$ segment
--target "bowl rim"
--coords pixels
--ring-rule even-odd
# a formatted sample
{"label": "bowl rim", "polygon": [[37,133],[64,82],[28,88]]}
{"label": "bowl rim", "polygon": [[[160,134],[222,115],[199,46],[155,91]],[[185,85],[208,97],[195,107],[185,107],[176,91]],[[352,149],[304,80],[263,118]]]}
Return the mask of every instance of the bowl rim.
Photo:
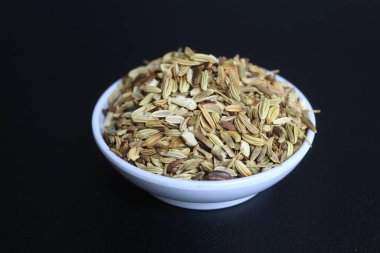
{"label": "bowl rim", "polygon": [[[172,188],[192,190],[200,187],[203,190],[223,190],[251,185],[275,178],[285,172],[289,173],[303,158],[311,147],[305,140],[297,152],[281,164],[267,171],[262,172],[250,176],[228,180],[214,181],[202,181],[178,179],[155,174],[139,168],[127,162],[112,152],[103,138],[102,133],[103,128],[100,122],[100,118],[102,114],[102,110],[108,106],[108,97],[120,82],[121,79],[118,79],[104,91],[96,103],[92,116],[92,129],[95,140],[100,150],[106,157],[109,160],[119,168],[125,172],[145,181],[159,185]],[[295,85],[279,75],[275,75],[275,78],[279,81],[295,89],[297,94],[301,100],[306,109],[309,110],[308,117],[315,126],[316,121],[311,104],[310,103],[305,96]],[[312,145],[315,135],[309,128],[306,135]]]}

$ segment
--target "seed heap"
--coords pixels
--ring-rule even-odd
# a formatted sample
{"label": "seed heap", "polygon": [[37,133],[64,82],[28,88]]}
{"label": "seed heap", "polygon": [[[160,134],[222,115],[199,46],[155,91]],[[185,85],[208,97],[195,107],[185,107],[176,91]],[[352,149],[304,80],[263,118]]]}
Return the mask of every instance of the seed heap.
{"label": "seed heap", "polygon": [[223,57],[217,58],[212,55],[196,53],[189,48],[167,53],[162,57],[130,71],[127,76],[123,77],[119,86],[113,91],[108,100],[109,106],[104,124],[104,138],[114,153],[127,161],[144,170],[160,175],[183,179],[204,180],[221,180],[248,176],[270,169],[286,160],[299,149],[306,137],[306,129],[316,131],[294,89],[275,79],[276,70],[271,72],[250,63],[248,59],[237,56],[230,58]]}

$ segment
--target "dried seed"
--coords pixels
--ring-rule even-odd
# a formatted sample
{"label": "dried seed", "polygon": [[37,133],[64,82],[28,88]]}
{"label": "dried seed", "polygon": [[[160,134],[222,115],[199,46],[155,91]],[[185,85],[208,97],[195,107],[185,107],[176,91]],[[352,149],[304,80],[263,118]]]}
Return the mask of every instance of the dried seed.
{"label": "dried seed", "polygon": [[204,91],[201,91],[201,89],[194,88],[191,95],[192,95],[195,102],[200,102],[206,100],[212,100],[212,99],[216,101],[216,100],[218,97],[219,96],[215,96],[211,97],[211,96],[214,92],[214,90],[213,89],[209,89]]}
{"label": "dried seed", "polygon": [[178,159],[184,159],[189,157],[187,156],[189,155],[185,154],[179,150],[175,149],[172,149],[166,152],[160,152],[160,154],[161,156],[177,158]]}
{"label": "dried seed", "polygon": [[157,134],[151,137],[146,139],[142,144],[143,147],[149,147],[153,146],[159,142],[163,137],[164,136],[160,133]]}
{"label": "dried seed", "polygon": [[174,62],[184,66],[196,66],[201,64],[201,62],[188,60],[184,59],[174,58],[173,61]]}
{"label": "dried seed", "polygon": [[123,157],[122,153],[118,150],[113,148],[111,148],[112,153],[113,152],[120,157]]}
{"label": "dried seed", "polygon": [[168,146],[168,148],[174,149],[179,148],[183,148],[187,147],[183,141],[181,137],[175,137],[175,138],[171,140]]}
{"label": "dried seed", "polygon": [[261,138],[254,137],[248,134],[243,134],[242,136],[243,140],[244,140],[250,144],[256,146],[263,146],[267,144],[267,141]]}
{"label": "dried seed", "polygon": [[140,156],[139,153],[140,155],[140,147],[132,147],[129,151],[127,156],[128,160],[136,161]]}
{"label": "dried seed", "polygon": [[170,164],[177,160],[177,158],[175,157],[166,157],[160,156],[160,161],[165,164]]}
{"label": "dried seed", "polygon": [[234,123],[234,124],[236,128],[239,133],[243,134],[247,133],[247,130],[245,126],[241,121],[240,118],[235,118]]}
{"label": "dried seed", "polygon": [[250,157],[250,161],[253,161],[257,159],[261,152],[262,148],[263,147],[257,146],[253,148],[253,150]]}
{"label": "dried seed", "polygon": [[169,116],[173,114],[173,112],[169,110],[159,110],[154,112],[150,115],[153,117],[162,118],[160,117],[165,117]]}
{"label": "dried seed", "polygon": [[249,157],[250,155],[250,149],[249,145],[246,141],[242,140],[240,143],[240,150],[242,154],[246,157]]}
{"label": "dried seed", "polygon": [[267,146],[265,146],[267,145],[263,146],[257,159],[257,162],[263,162],[267,152]]}
{"label": "dried seed", "polygon": [[182,96],[178,96],[174,98],[169,98],[168,102],[171,103],[173,103],[184,107],[190,110],[195,110],[197,106],[196,102],[192,99],[190,98],[186,98]]}
{"label": "dried seed", "polygon": [[185,50],[184,51],[187,56],[190,57],[194,55],[194,51],[190,48],[189,47],[185,47]]}
{"label": "dried seed", "polygon": [[146,139],[151,137],[160,132],[158,131],[160,130],[154,129],[141,129],[143,130],[139,130],[136,134],[136,138],[142,139]]}
{"label": "dried seed", "polygon": [[209,148],[212,149],[214,145],[212,141],[207,138],[203,133],[196,131],[194,132],[193,133],[195,137]]}
{"label": "dried seed", "polygon": [[235,145],[233,144],[235,144],[232,138],[229,134],[228,132],[220,132],[220,136],[223,141],[232,149],[233,149]]}
{"label": "dried seed", "polygon": [[227,83],[228,84],[229,84],[228,88],[228,92],[232,98],[238,101],[240,101],[240,92],[241,94],[240,83],[241,83],[238,76],[236,69],[229,69],[228,72],[228,76],[230,77],[225,79]]}
{"label": "dried seed", "polygon": [[163,168],[158,167],[154,166],[148,166],[150,167],[146,167],[145,170],[152,173],[162,175],[164,171],[163,172]]}
{"label": "dried seed", "polygon": [[142,149],[141,152],[142,155],[151,156],[157,154],[157,153],[156,149]]}
{"label": "dried seed", "polygon": [[224,149],[228,156],[232,158],[235,157],[235,152],[227,145],[223,145],[222,148]]}
{"label": "dried seed", "polygon": [[193,81],[193,71],[190,67],[188,71],[187,70],[186,79],[187,83],[192,84],[193,84],[192,79]]}
{"label": "dried seed", "polygon": [[195,138],[194,134],[186,130],[186,131],[183,132],[181,136],[182,138],[188,146],[194,146],[198,145],[198,143],[196,139]]}
{"label": "dried seed", "polygon": [[207,161],[203,161],[201,164],[201,167],[207,172],[212,172],[214,170],[214,166],[211,162]]}
{"label": "dried seed", "polygon": [[165,99],[167,99],[171,93],[173,87],[173,83],[171,82],[171,78],[167,76],[166,76],[163,81],[162,86],[162,97]]}
{"label": "dried seed", "polygon": [[254,134],[256,134],[260,132],[258,128],[252,124],[248,118],[244,115],[240,115],[238,116],[240,121],[245,127],[248,131]]}
{"label": "dried seed", "polygon": [[291,118],[289,117],[280,117],[282,118],[278,118],[274,120],[273,119],[273,124],[280,125],[286,124],[287,123],[291,121]]}
{"label": "dried seed", "polygon": [[219,145],[217,146],[221,147],[225,144],[219,139],[219,137],[213,134],[210,133],[207,135],[208,137],[211,141],[213,143],[216,145]]}
{"label": "dried seed", "polygon": [[279,110],[279,106],[277,105],[273,106],[269,109],[269,110],[266,120],[267,124],[269,124],[273,122],[278,116],[280,111]]}
{"label": "dried seed", "polygon": [[223,113],[224,108],[225,108],[223,104],[216,102],[218,103],[209,103],[203,104],[204,109],[208,112],[213,113],[217,113],[219,115]]}
{"label": "dried seed", "polygon": [[252,175],[252,171],[251,170],[247,168],[245,164],[239,160],[236,160],[235,165],[237,170],[244,176],[248,176]]}
{"label": "dried seed", "polygon": [[228,134],[233,138],[236,143],[237,141],[237,143],[241,141],[241,136],[238,132],[234,131],[227,131]]}
{"label": "dried seed", "polygon": [[205,109],[202,105],[198,105],[198,106],[202,113],[205,119],[208,123],[212,129],[215,129],[216,127],[215,123],[208,112]]}
{"label": "dried seed", "polygon": [[287,131],[288,137],[289,139],[292,144],[295,144],[297,141],[298,134],[294,132],[294,127],[288,124],[284,127],[286,128],[286,133]]}
{"label": "dried seed", "polygon": [[289,141],[285,142],[287,143],[287,148],[286,157],[288,158],[294,153],[294,149],[293,144]]}
{"label": "dried seed", "polygon": [[179,124],[183,123],[185,119],[184,118],[184,117],[176,115],[173,115],[165,117],[165,121],[171,124]]}
{"label": "dried seed", "polygon": [[182,93],[188,92],[188,91],[190,87],[190,83],[188,82],[187,81],[185,78],[181,78],[179,85],[179,91]]}
{"label": "dried seed", "polygon": [[196,53],[192,55],[192,59],[195,61],[201,62],[205,62],[218,63],[219,62],[217,58],[214,56],[210,54],[209,55],[198,53]]}
{"label": "dried seed", "polygon": [[192,158],[194,159],[190,159],[183,162],[182,163],[180,167],[181,170],[184,171],[188,171],[196,168],[205,160],[197,158]]}
{"label": "dried seed", "polygon": [[226,155],[227,155],[222,149],[220,146],[216,145],[211,149],[211,153],[217,158],[222,161],[224,161],[226,159]]}
{"label": "dried seed", "polygon": [[270,107],[269,100],[265,97],[263,97],[260,103],[259,110],[259,115],[260,119],[265,120],[266,116],[267,117],[269,110],[269,105]]}
{"label": "dried seed", "polygon": [[225,110],[231,112],[241,112],[245,109],[242,105],[238,104],[234,104],[236,105],[231,105],[225,106]]}
{"label": "dried seed", "polygon": [[276,163],[280,163],[278,156],[273,152],[273,143],[274,137],[272,137],[268,140],[267,145],[267,153],[269,157],[272,161]]}
{"label": "dried seed", "polygon": [[203,70],[205,71],[202,71],[201,84],[201,88],[204,92],[206,89],[207,91],[208,85],[209,74],[207,70]]}
{"label": "dried seed", "polygon": [[191,179],[194,180],[203,180],[204,176],[205,176],[205,172],[200,171],[202,172],[197,172],[194,176],[193,175]]}
{"label": "dried seed", "polygon": [[215,167],[214,171],[217,171],[228,172],[226,173],[230,174],[231,177],[237,177],[237,173],[233,170],[232,169],[221,166],[217,166],[219,167]]}
{"label": "dried seed", "polygon": [[147,93],[160,93],[162,92],[160,88],[153,86],[147,86],[149,85],[142,87],[142,90],[146,92]]}
{"label": "dried seed", "polygon": [[236,128],[233,122],[229,121],[220,121],[219,124],[220,125],[227,130],[236,131]]}
{"label": "dried seed", "polygon": [[225,180],[230,179],[232,178],[230,174],[224,171],[217,171],[209,173],[206,177],[208,180]]}

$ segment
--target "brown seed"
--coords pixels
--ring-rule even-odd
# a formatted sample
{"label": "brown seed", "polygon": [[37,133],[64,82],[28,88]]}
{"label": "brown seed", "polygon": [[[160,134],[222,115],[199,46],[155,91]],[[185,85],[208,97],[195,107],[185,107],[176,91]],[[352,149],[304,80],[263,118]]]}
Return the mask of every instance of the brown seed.
{"label": "brown seed", "polygon": [[219,124],[224,128],[228,130],[236,131],[236,128],[233,122],[231,121],[220,121]]}
{"label": "brown seed", "polygon": [[174,161],[173,162],[168,164],[167,171],[167,172],[171,173],[172,172],[176,172],[176,169],[175,168],[179,169],[176,167],[181,164],[181,163],[185,161],[185,159],[178,159]]}
{"label": "brown seed", "polygon": [[222,171],[214,171],[216,172],[211,172],[207,174],[206,178],[209,180],[225,180],[230,179],[232,178],[230,174],[226,172]]}

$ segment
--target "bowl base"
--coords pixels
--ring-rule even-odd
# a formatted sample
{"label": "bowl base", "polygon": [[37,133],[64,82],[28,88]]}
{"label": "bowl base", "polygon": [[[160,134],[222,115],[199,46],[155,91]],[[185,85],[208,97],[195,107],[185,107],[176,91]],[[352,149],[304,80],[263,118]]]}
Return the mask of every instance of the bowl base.
{"label": "bowl base", "polygon": [[250,199],[256,195],[256,194],[250,196],[230,201],[211,203],[205,203],[189,202],[185,202],[171,199],[163,197],[156,195],[152,195],[154,196],[160,200],[171,205],[177,206],[178,207],[197,210],[208,210],[219,209],[229,207],[236,205],[237,205]]}

